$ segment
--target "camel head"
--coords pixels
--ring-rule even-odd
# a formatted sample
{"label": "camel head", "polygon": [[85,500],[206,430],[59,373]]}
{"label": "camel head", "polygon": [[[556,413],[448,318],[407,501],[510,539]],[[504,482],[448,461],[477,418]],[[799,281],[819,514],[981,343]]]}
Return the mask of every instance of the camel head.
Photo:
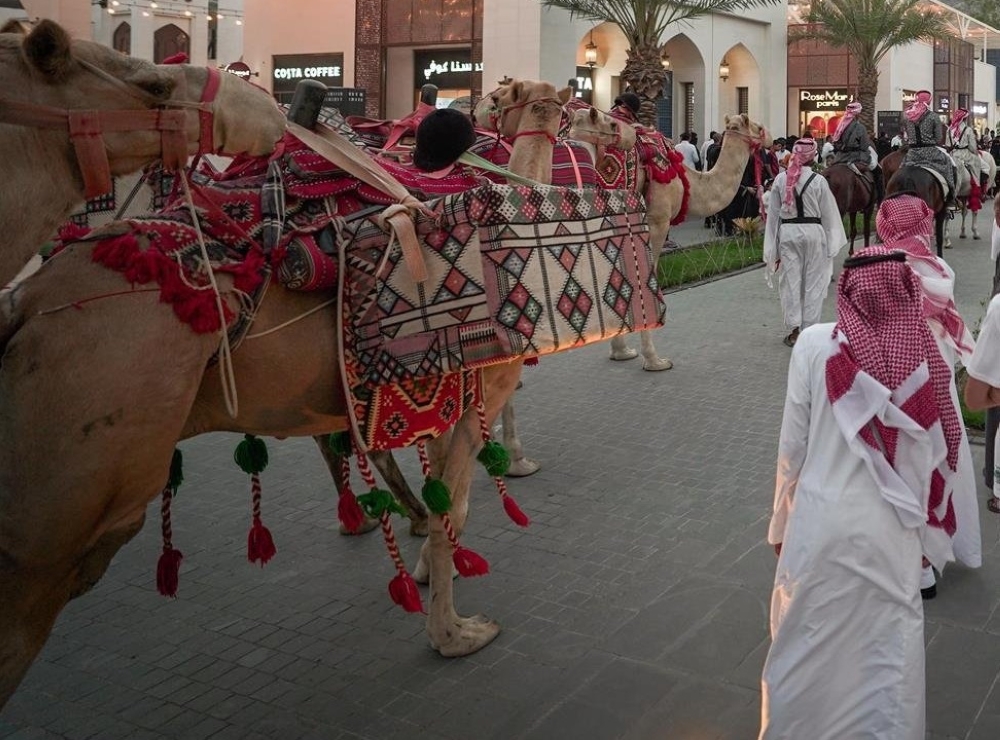
{"label": "camel head", "polygon": [[571,119],[571,126],[569,132],[569,138],[599,146],[615,146],[624,150],[633,149],[636,143],[636,130],[631,124],[617,119],[608,114],[591,107],[576,110]]}
{"label": "camel head", "polygon": [[554,86],[546,82],[523,80],[504,84],[480,100],[474,111],[473,116],[477,126],[499,133],[507,138],[512,139],[518,135],[533,132],[547,134],[554,139],[559,129],[562,107],[572,96],[572,89],[567,87],[557,92]]}
{"label": "camel head", "polygon": [[[0,98],[10,110],[20,103],[31,103],[58,113],[77,110],[98,110],[102,117],[93,117],[85,124],[87,137],[93,138],[96,125],[113,174],[126,174],[162,157],[169,145],[166,136],[147,120],[132,124],[137,117],[124,112],[165,109],[164,118],[175,120],[181,141],[171,147],[178,158],[201,151],[268,154],[284,132],[285,118],[267,93],[231,75],[218,75],[213,71],[188,65],[158,65],[122,54],[92,41],[72,40],[64,29],[50,20],[42,20],[26,31],[4,26],[8,33],[0,34]],[[213,101],[201,117],[196,109],[207,86],[210,91],[214,84],[219,85]],[[6,120],[10,123],[41,127],[37,121]],[[212,143],[201,142],[211,132]],[[169,115],[175,107],[184,112]],[[67,126],[63,118],[63,137]]]}
{"label": "camel head", "polygon": [[766,148],[771,146],[772,142],[772,137],[762,125],[753,121],[745,114],[734,114],[725,116],[724,133],[732,132],[751,143],[759,142],[761,146]]}

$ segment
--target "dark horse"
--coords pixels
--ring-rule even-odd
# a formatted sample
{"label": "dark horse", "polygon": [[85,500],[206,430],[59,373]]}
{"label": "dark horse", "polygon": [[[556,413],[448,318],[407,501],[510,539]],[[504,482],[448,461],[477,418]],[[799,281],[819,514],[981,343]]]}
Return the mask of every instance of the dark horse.
{"label": "dark horse", "polygon": [[847,164],[833,164],[825,169],[822,173],[827,179],[841,216],[848,216],[850,221],[849,232],[849,254],[853,254],[855,240],[857,236],[856,215],[860,213],[863,217],[864,246],[868,247],[870,242],[872,215],[876,204],[874,182],[860,176]]}
{"label": "dark horse", "polygon": [[935,214],[935,236],[937,255],[943,258],[944,222],[949,215],[942,186],[934,176],[922,167],[906,165],[902,167],[902,161],[905,149],[889,153],[880,163],[887,183],[885,191],[886,197],[899,192],[909,192],[924,200]]}

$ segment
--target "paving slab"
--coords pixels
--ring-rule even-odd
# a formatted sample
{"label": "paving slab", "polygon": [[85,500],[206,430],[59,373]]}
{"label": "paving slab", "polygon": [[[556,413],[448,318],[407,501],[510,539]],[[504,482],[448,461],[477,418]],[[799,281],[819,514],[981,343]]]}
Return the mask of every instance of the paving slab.
{"label": "paving slab", "polygon": [[[465,543],[490,559],[491,575],[456,583],[457,607],[464,613],[486,613],[504,626],[497,640],[478,655],[448,660],[429,650],[421,618],[395,608],[385,591],[393,570],[378,533],[363,537],[338,536],[335,495],[326,469],[310,439],[268,440],[272,461],[263,475],[263,518],[275,536],[278,554],[263,570],[245,562],[250,482],[231,461],[238,435],[212,434],[184,442],[185,481],[173,508],[174,543],[184,554],[178,599],[162,599],[154,588],[159,547],[157,502],[150,504],[148,526],[118,554],[101,583],[63,612],[46,647],[0,716],[0,738],[322,738],[326,740],[654,740],[745,740],[756,736],[759,719],[759,674],[768,645],[767,622],[774,557],[764,540],[772,498],[776,448],[788,358],[778,299],[757,269],[669,294],[669,323],[654,335],[659,349],[677,364],[670,372],[646,373],[637,362],[609,362],[606,344],[553,355],[527,371],[516,402],[525,451],[544,466],[536,476],[508,481],[511,492],[534,522],[524,531],[506,521],[490,480],[476,476]],[[926,604],[929,739],[996,740],[1000,729],[1000,519],[982,510],[985,563],[979,571],[948,567],[935,600]],[[958,274],[958,306],[971,326],[982,316],[992,280],[987,241],[968,240],[945,254]],[[675,230],[674,239],[693,245],[707,233],[698,221]],[[420,478],[417,457],[406,451],[398,459],[412,481]],[[422,543],[401,533],[403,556],[412,564]],[[826,319],[834,316],[832,294],[823,308]],[[973,447],[977,470],[982,464],[982,447]]]}

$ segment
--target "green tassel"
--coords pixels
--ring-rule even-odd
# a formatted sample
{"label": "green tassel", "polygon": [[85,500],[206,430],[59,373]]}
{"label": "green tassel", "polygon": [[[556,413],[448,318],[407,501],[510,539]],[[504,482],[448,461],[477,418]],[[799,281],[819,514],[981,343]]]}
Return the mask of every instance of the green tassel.
{"label": "green tassel", "polygon": [[510,464],[510,459],[509,454],[503,445],[493,440],[487,440],[477,456],[477,460],[482,463],[491,477],[501,477],[508,471]]}
{"label": "green tassel", "polygon": [[167,485],[175,494],[183,481],[183,462],[181,450],[174,448]]}
{"label": "green tassel", "polygon": [[449,511],[451,507],[451,498],[449,489],[442,480],[430,477],[427,477],[423,485],[421,493],[424,501],[431,512],[435,514],[443,514]]}
{"label": "green tassel", "polygon": [[368,493],[362,494],[357,496],[357,502],[368,516],[375,519],[380,519],[383,513],[396,513],[405,516],[406,512],[400,505],[392,494],[392,493],[384,489],[372,488]]}
{"label": "green tassel", "polygon": [[342,457],[349,457],[352,453],[352,445],[350,433],[345,431],[329,434],[327,442],[329,450],[333,453]]}
{"label": "green tassel", "polygon": [[237,465],[247,474],[260,473],[268,466],[268,454],[265,442],[260,438],[246,433],[243,441],[238,444],[234,454],[234,459]]}

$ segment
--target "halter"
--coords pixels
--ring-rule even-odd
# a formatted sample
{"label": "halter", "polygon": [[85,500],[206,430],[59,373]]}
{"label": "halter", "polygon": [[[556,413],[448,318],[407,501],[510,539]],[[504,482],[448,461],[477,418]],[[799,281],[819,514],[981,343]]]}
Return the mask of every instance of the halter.
{"label": "halter", "polygon": [[213,151],[213,103],[221,84],[220,73],[217,69],[207,68],[208,77],[199,102],[177,101],[162,101],[134,85],[123,81],[85,60],[77,60],[83,68],[142,102],[156,108],[109,110],[64,109],[0,97],[0,122],[27,127],[68,131],[84,182],[84,197],[90,199],[111,191],[112,186],[109,161],[103,136],[104,132],[159,130],[161,141],[161,158],[168,171],[182,168],[187,160],[186,109],[198,110],[200,123],[199,154]]}
{"label": "halter", "polygon": [[[555,105],[560,109],[564,106],[556,97],[544,97],[502,107],[494,105],[489,112],[489,121],[491,129],[498,135],[498,142],[501,137],[505,136],[502,130],[505,123],[505,117],[509,112],[538,103]],[[553,134],[541,129],[518,132],[508,138],[512,142],[523,136],[543,136],[554,146],[557,140]]]}

